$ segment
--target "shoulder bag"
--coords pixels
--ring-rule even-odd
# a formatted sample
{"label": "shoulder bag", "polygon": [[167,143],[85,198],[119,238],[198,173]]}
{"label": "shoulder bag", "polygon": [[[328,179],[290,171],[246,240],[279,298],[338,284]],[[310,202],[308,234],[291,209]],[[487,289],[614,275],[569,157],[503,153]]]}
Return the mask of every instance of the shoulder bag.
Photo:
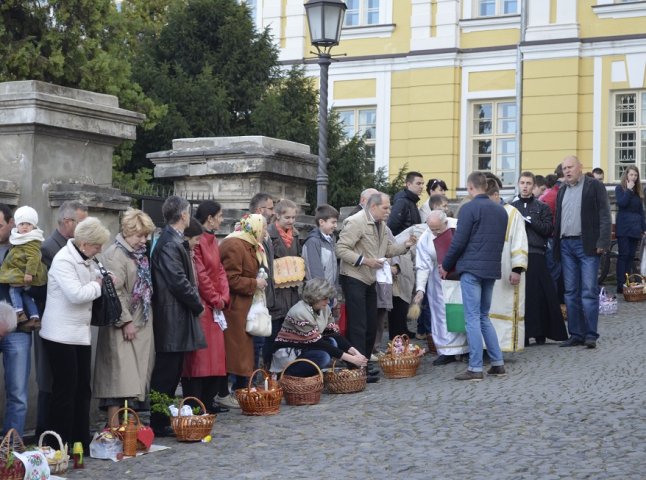
{"label": "shoulder bag", "polygon": [[100,327],[113,326],[119,321],[122,313],[122,307],[111,277],[100,261],[95,258],[94,259],[102,276],[101,296],[93,301],[92,310],[91,325]]}

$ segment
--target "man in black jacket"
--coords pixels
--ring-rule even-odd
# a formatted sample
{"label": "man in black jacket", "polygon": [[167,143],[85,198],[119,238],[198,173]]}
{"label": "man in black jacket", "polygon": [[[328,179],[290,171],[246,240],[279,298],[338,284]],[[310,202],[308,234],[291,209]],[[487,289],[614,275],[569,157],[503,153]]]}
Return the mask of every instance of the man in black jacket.
{"label": "man in black jacket", "polygon": [[424,184],[423,177],[421,173],[412,171],[408,173],[405,180],[406,184],[405,189],[395,194],[391,212],[388,218],[387,225],[395,236],[411,226],[422,223],[419,211],[417,205],[420,199],[419,195],[423,192]]}
{"label": "man in black jacket", "polygon": [[559,255],[562,264],[565,289],[565,300],[568,316],[568,327],[570,338],[560,346],[568,347],[586,344],[588,348],[596,348],[599,300],[598,296],[599,290],[597,281],[600,257],[610,247],[611,227],[610,207],[607,194],[603,184],[593,178],[584,175],[582,165],[576,156],[567,156],[562,163],[564,182],[558,192],[556,206],[555,235],[555,254]]}
{"label": "man in black jacket", "polygon": [[[167,198],[162,207],[162,213],[167,223],[158,240],[151,256],[151,267],[154,291],[153,298],[153,326],[156,356],[151,381],[151,389],[173,397],[180,379],[185,353],[207,347],[206,341],[199,322],[199,316],[203,309],[195,282],[189,253],[183,245],[184,233],[190,222],[190,203],[186,200],[175,195]],[[151,425],[157,436],[164,436],[170,434],[168,416],[154,412],[151,416]]]}
{"label": "man in black jacket", "polygon": [[549,207],[535,198],[533,194],[534,185],[534,174],[530,172],[522,172],[518,181],[519,198],[511,203],[521,214],[525,221],[525,225],[528,242],[528,266],[526,272],[525,297],[525,345],[529,345],[529,339],[534,337],[537,344],[544,344],[547,338],[560,341],[567,339],[567,334],[564,324],[556,291],[547,267],[545,254],[547,242],[553,231],[552,215]]}

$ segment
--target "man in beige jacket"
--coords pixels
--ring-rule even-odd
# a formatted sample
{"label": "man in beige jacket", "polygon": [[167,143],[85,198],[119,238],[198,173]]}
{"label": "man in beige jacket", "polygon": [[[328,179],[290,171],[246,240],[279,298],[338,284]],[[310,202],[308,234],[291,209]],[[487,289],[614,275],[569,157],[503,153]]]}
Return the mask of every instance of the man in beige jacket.
{"label": "man in beige jacket", "polygon": [[[405,244],[394,244],[388,238],[386,221],[390,212],[390,200],[387,194],[377,193],[369,197],[365,209],[347,218],[344,222],[336,248],[336,253],[340,261],[340,282],[345,297],[347,318],[348,318],[346,336],[349,342],[365,356],[369,357],[375,341],[377,312],[376,271],[382,267],[384,259],[405,253],[417,241],[413,235]],[[372,382],[377,381],[376,377],[372,376]]]}

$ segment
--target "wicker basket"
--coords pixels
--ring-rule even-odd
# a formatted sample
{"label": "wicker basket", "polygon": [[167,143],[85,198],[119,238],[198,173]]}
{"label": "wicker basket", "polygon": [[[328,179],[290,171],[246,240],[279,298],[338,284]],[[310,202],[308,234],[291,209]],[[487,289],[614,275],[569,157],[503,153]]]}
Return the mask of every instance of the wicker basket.
{"label": "wicker basket", "polygon": [[[323,389],[324,379],[323,374],[318,366],[313,362],[307,359],[296,359],[285,366],[280,375],[279,383],[284,392],[287,405],[299,406],[302,405],[314,405],[319,403],[322,389]],[[298,362],[306,362],[314,366],[319,373],[311,377],[297,377],[284,374],[288,367]]]}
{"label": "wicker basket", "polygon": [[415,376],[421,360],[421,356],[411,352],[409,339],[407,335],[393,337],[393,345],[398,338],[403,342],[404,347],[402,353],[395,353],[389,350],[387,353],[379,357],[379,363],[385,377],[393,379],[402,378],[407,378]]}
{"label": "wicker basket", "polygon": [[[216,414],[205,414],[199,415],[185,416],[179,415],[170,417],[171,425],[178,441],[194,442],[199,441],[211,433],[216,418]],[[201,408],[202,413],[207,411],[203,403],[197,397],[186,397],[181,400],[178,410],[181,410],[184,404],[188,400],[195,400]]]}
{"label": "wicker basket", "polygon": [[22,480],[26,472],[24,464],[18,458],[13,455],[14,450],[22,454],[26,449],[17,431],[12,428],[7,433],[0,444],[0,480]]}
{"label": "wicker basket", "polygon": [[[639,274],[626,274],[626,280],[625,284],[623,288],[623,293],[625,301],[630,302],[638,302],[646,300],[646,279]],[[634,278],[638,278],[640,282],[634,282],[630,280]]]}
{"label": "wicker basket", "polygon": [[[39,436],[38,449],[45,455],[50,469],[50,474],[59,475],[65,474],[68,468],[70,458],[68,454],[68,445],[63,443],[62,439],[59,434],[54,431],[49,430],[44,432]],[[46,435],[50,435],[56,438],[59,447],[58,449],[62,454],[60,459],[50,458],[51,453],[54,449],[52,447],[43,445],[43,440]]]}
{"label": "wicker basket", "polygon": [[[242,414],[252,416],[264,416],[278,414],[283,396],[283,391],[277,383],[265,370],[259,369],[253,372],[249,379],[248,387],[235,390],[236,397],[240,405]],[[252,387],[253,380],[257,372],[262,372],[267,388],[256,387]]]}
{"label": "wicker basket", "polygon": [[[135,420],[136,420],[137,430],[139,430],[146,427],[141,423],[139,416],[136,411],[130,408],[120,408],[114,413],[110,422],[110,425],[114,424],[115,416],[118,420],[121,414],[126,411],[134,416]],[[110,428],[110,432],[117,438],[123,442],[125,441],[125,428],[127,423],[127,420],[118,427],[114,427]],[[141,441],[137,441],[137,451],[147,451],[148,449]],[[122,427],[124,430],[120,430]]]}
{"label": "wicker basket", "polygon": [[365,389],[367,381],[366,372],[365,368],[349,369],[345,368],[337,370],[335,369],[336,359],[334,359],[330,370],[324,374],[325,385],[329,393],[338,394],[346,394],[359,392]]}

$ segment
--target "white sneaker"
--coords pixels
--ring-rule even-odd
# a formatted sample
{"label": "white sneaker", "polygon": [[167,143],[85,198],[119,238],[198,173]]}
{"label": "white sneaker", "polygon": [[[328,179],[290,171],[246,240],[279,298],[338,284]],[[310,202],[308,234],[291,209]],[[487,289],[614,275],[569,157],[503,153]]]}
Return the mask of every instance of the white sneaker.
{"label": "white sneaker", "polygon": [[241,408],[237,399],[234,393],[231,393],[223,398],[218,395],[214,396],[214,403],[215,403],[223,407],[238,409]]}

